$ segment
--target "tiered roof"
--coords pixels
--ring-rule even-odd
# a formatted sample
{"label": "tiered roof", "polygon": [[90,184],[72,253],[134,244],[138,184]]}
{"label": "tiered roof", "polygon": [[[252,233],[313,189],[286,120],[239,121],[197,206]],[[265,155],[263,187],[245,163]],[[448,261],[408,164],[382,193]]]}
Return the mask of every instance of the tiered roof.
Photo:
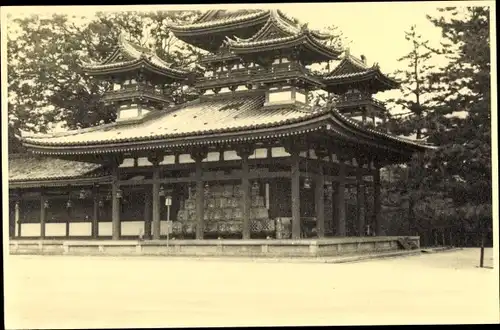
{"label": "tiered roof", "polygon": [[[393,136],[363,127],[344,116],[336,109],[328,107],[318,108],[298,103],[265,107],[265,90],[255,89],[206,97],[161,111],[149,113],[134,121],[113,123],[84,129],[46,135],[35,135],[23,134],[23,143],[34,153],[64,157],[80,154],[83,160],[88,155],[130,152],[143,152],[156,149],[166,150],[176,148],[186,150],[193,146],[235,143],[264,140],[273,143],[278,139],[292,135],[315,134],[317,138],[339,141],[346,146],[387,155],[393,158],[406,159],[415,151],[424,151],[427,147],[413,141]],[[280,49],[298,49],[301,60],[309,55],[311,61],[335,58],[339,52],[320,43],[328,36],[308,30],[306,26],[299,27],[298,21],[288,17],[279,11],[265,11],[257,10],[237,11],[215,10],[206,13],[192,24],[171,29],[177,36],[211,49],[219,49],[227,34],[234,36],[228,43],[230,50],[240,55],[249,52],[264,52]],[[369,68],[354,57],[346,56],[337,68],[327,76],[319,80],[302,67],[292,68],[293,63],[281,63],[270,68],[257,68],[263,72],[246,78],[248,83],[269,82],[278,79],[301,79],[311,84],[333,86],[365,79],[389,87],[396,82],[382,75],[376,66]],[[165,76],[183,78],[187,76],[187,71],[172,68],[156,56],[152,55],[121,38],[119,48],[102,63],[84,66],[88,72],[107,74],[116,68],[125,69],[139,64],[153,68]]]}
{"label": "tiered roof", "polygon": [[224,41],[227,35],[233,35],[246,38],[249,37],[259,30],[266,21],[270,13],[266,10],[254,10],[249,9],[245,10],[209,10],[192,23],[184,25],[170,26],[170,29],[177,38],[205,50],[213,52],[217,51]]}
{"label": "tiered roof", "polygon": [[326,131],[348,144],[364,145],[372,150],[379,149],[380,153],[390,152],[402,155],[427,149],[423,145],[404,139],[362,127],[334,109],[326,108],[314,108],[309,106],[287,105],[265,110],[263,94],[255,92],[237,92],[230,96],[223,95],[205,100],[197,100],[183,105],[163,114],[147,116],[143,121],[134,124],[114,123],[90,128],[43,136],[37,135],[23,135],[23,143],[36,153],[54,155],[87,155],[119,152],[142,151],[158,149],[181,148],[192,146],[220,144],[256,140],[274,140],[281,137],[306,134],[316,131]]}
{"label": "tiered roof", "polygon": [[280,11],[276,10],[272,10],[266,23],[258,32],[249,38],[240,38],[236,36],[227,39],[227,43],[231,51],[236,54],[241,55],[286,49],[298,48],[301,52],[300,57],[305,62],[311,63],[331,60],[336,59],[341,52],[326,45],[322,42],[330,37],[330,36],[308,29],[307,24],[300,26],[297,20],[292,20],[287,17]]}
{"label": "tiered roof", "polygon": [[367,83],[372,87],[374,92],[378,92],[393,89],[398,87],[399,83],[395,80],[382,73],[377,63],[374,64],[370,67],[363,61],[353,56],[347,51],[344,57],[337,67],[336,67],[322,79],[328,90],[334,91],[343,90],[349,85],[363,83]]}
{"label": "tiered roof", "polygon": [[90,75],[108,78],[110,74],[134,71],[143,68],[151,72],[161,76],[161,80],[186,80],[191,73],[191,71],[184,69],[174,68],[168,63],[163,60],[152,51],[126,40],[125,36],[122,34],[119,38],[118,42],[110,56],[99,63],[89,63],[83,62],[81,67],[84,72]]}

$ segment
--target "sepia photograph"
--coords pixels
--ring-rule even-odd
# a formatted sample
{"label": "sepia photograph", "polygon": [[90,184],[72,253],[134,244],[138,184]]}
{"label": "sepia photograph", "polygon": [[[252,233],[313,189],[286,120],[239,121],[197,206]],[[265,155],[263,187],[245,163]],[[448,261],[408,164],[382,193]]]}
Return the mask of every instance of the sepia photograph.
{"label": "sepia photograph", "polygon": [[498,163],[497,144],[496,1],[406,1],[398,2],[367,2],[64,6],[1,6],[2,195],[3,225],[4,324],[6,329],[59,329],[349,325],[492,324],[500,323],[498,244]]}

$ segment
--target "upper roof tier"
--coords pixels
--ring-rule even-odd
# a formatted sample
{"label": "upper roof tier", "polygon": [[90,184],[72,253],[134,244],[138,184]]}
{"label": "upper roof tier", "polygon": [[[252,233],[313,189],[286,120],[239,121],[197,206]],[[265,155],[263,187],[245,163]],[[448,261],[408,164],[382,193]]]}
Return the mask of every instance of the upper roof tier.
{"label": "upper roof tier", "polygon": [[320,62],[335,59],[340,55],[341,51],[325,45],[322,41],[329,39],[331,36],[312,30],[308,29],[307,24],[299,25],[298,20],[293,20],[287,17],[279,10],[272,10],[264,26],[254,35],[246,39],[235,36],[232,38],[227,38],[227,43],[231,51],[236,54],[241,56],[249,54],[254,54],[258,52],[274,52],[292,48],[299,52],[298,56],[303,62],[308,63]]}
{"label": "upper roof tier", "polygon": [[235,36],[247,38],[256,33],[265,23],[270,15],[270,11],[257,9],[258,10],[246,9],[244,10],[210,10],[206,12],[193,22],[185,25],[170,26],[169,28],[177,38],[202,49],[212,52],[216,52],[224,42],[226,36]]}
{"label": "upper roof tier", "polygon": [[123,34],[119,37],[118,42],[113,51],[106,59],[99,63],[91,63],[83,62],[81,66],[83,71],[88,74],[94,76],[100,76],[107,79],[111,75],[124,74],[140,70],[145,70],[150,74],[157,76],[162,81],[182,81],[186,79],[193,73],[186,69],[174,68],[168,63],[163,60],[152,51],[144,47],[135,44],[127,40]]}
{"label": "upper roof tier", "polygon": [[394,89],[399,87],[399,82],[381,72],[377,62],[370,67],[364,62],[367,60],[361,60],[353,56],[347,50],[344,57],[337,67],[334,68],[330,73],[323,77],[322,81],[326,87],[325,89],[331,92],[342,94],[351,88],[357,88],[361,85],[365,85],[368,90],[373,93]]}

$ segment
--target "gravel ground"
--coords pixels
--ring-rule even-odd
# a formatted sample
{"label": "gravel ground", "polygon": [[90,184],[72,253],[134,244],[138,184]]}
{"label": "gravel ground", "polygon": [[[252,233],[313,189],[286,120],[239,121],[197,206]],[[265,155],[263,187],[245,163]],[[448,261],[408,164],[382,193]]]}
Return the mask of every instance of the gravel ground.
{"label": "gravel ground", "polygon": [[[454,251],[344,264],[267,262],[242,259],[229,261],[220,259],[195,260],[186,258],[144,257],[123,258],[113,257],[34,256],[8,256],[5,268],[5,324],[7,329],[36,328],[56,328],[208,326],[298,325],[385,324],[470,323],[499,323],[498,286],[498,269],[478,268],[479,248]],[[492,249],[486,249],[486,266],[493,266]]]}

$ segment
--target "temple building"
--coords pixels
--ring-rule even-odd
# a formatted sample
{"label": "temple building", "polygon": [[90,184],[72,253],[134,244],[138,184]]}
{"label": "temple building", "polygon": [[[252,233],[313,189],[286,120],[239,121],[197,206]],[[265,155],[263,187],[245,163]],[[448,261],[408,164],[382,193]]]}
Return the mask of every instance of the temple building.
{"label": "temple building", "polygon": [[[196,70],[173,67],[155,54],[120,37],[114,51],[102,63],[82,63],[84,74],[109,82],[110,88],[101,100],[116,107],[117,120],[113,123],[53,134],[23,134],[22,143],[29,151],[29,155],[13,155],[9,158],[10,238],[129,239],[163,240],[167,235],[179,239],[239,238],[243,239],[266,238],[293,239],[341,236],[364,236],[369,224],[378,236],[385,236],[386,225],[381,217],[380,169],[386,165],[407,162],[414,153],[425,151],[429,146],[373,129],[363,123],[375,117],[383,118],[386,110],[382,103],[373,98],[373,94],[398,87],[397,82],[383,74],[377,65],[371,66],[341,49],[335,49],[324,45],[329,36],[313,30],[277,10],[210,10],[188,25],[170,27],[176,38],[209,52],[199,62]],[[170,104],[168,93],[177,86],[191,86],[198,94],[197,99],[178,105]],[[340,64],[326,75],[313,74],[308,65],[340,59]],[[311,105],[312,91],[322,90],[336,96],[335,101],[324,106]],[[352,215],[346,213],[346,193],[355,190],[357,211]],[[366,188],[373,189],[373,211],[366,213]]]}

